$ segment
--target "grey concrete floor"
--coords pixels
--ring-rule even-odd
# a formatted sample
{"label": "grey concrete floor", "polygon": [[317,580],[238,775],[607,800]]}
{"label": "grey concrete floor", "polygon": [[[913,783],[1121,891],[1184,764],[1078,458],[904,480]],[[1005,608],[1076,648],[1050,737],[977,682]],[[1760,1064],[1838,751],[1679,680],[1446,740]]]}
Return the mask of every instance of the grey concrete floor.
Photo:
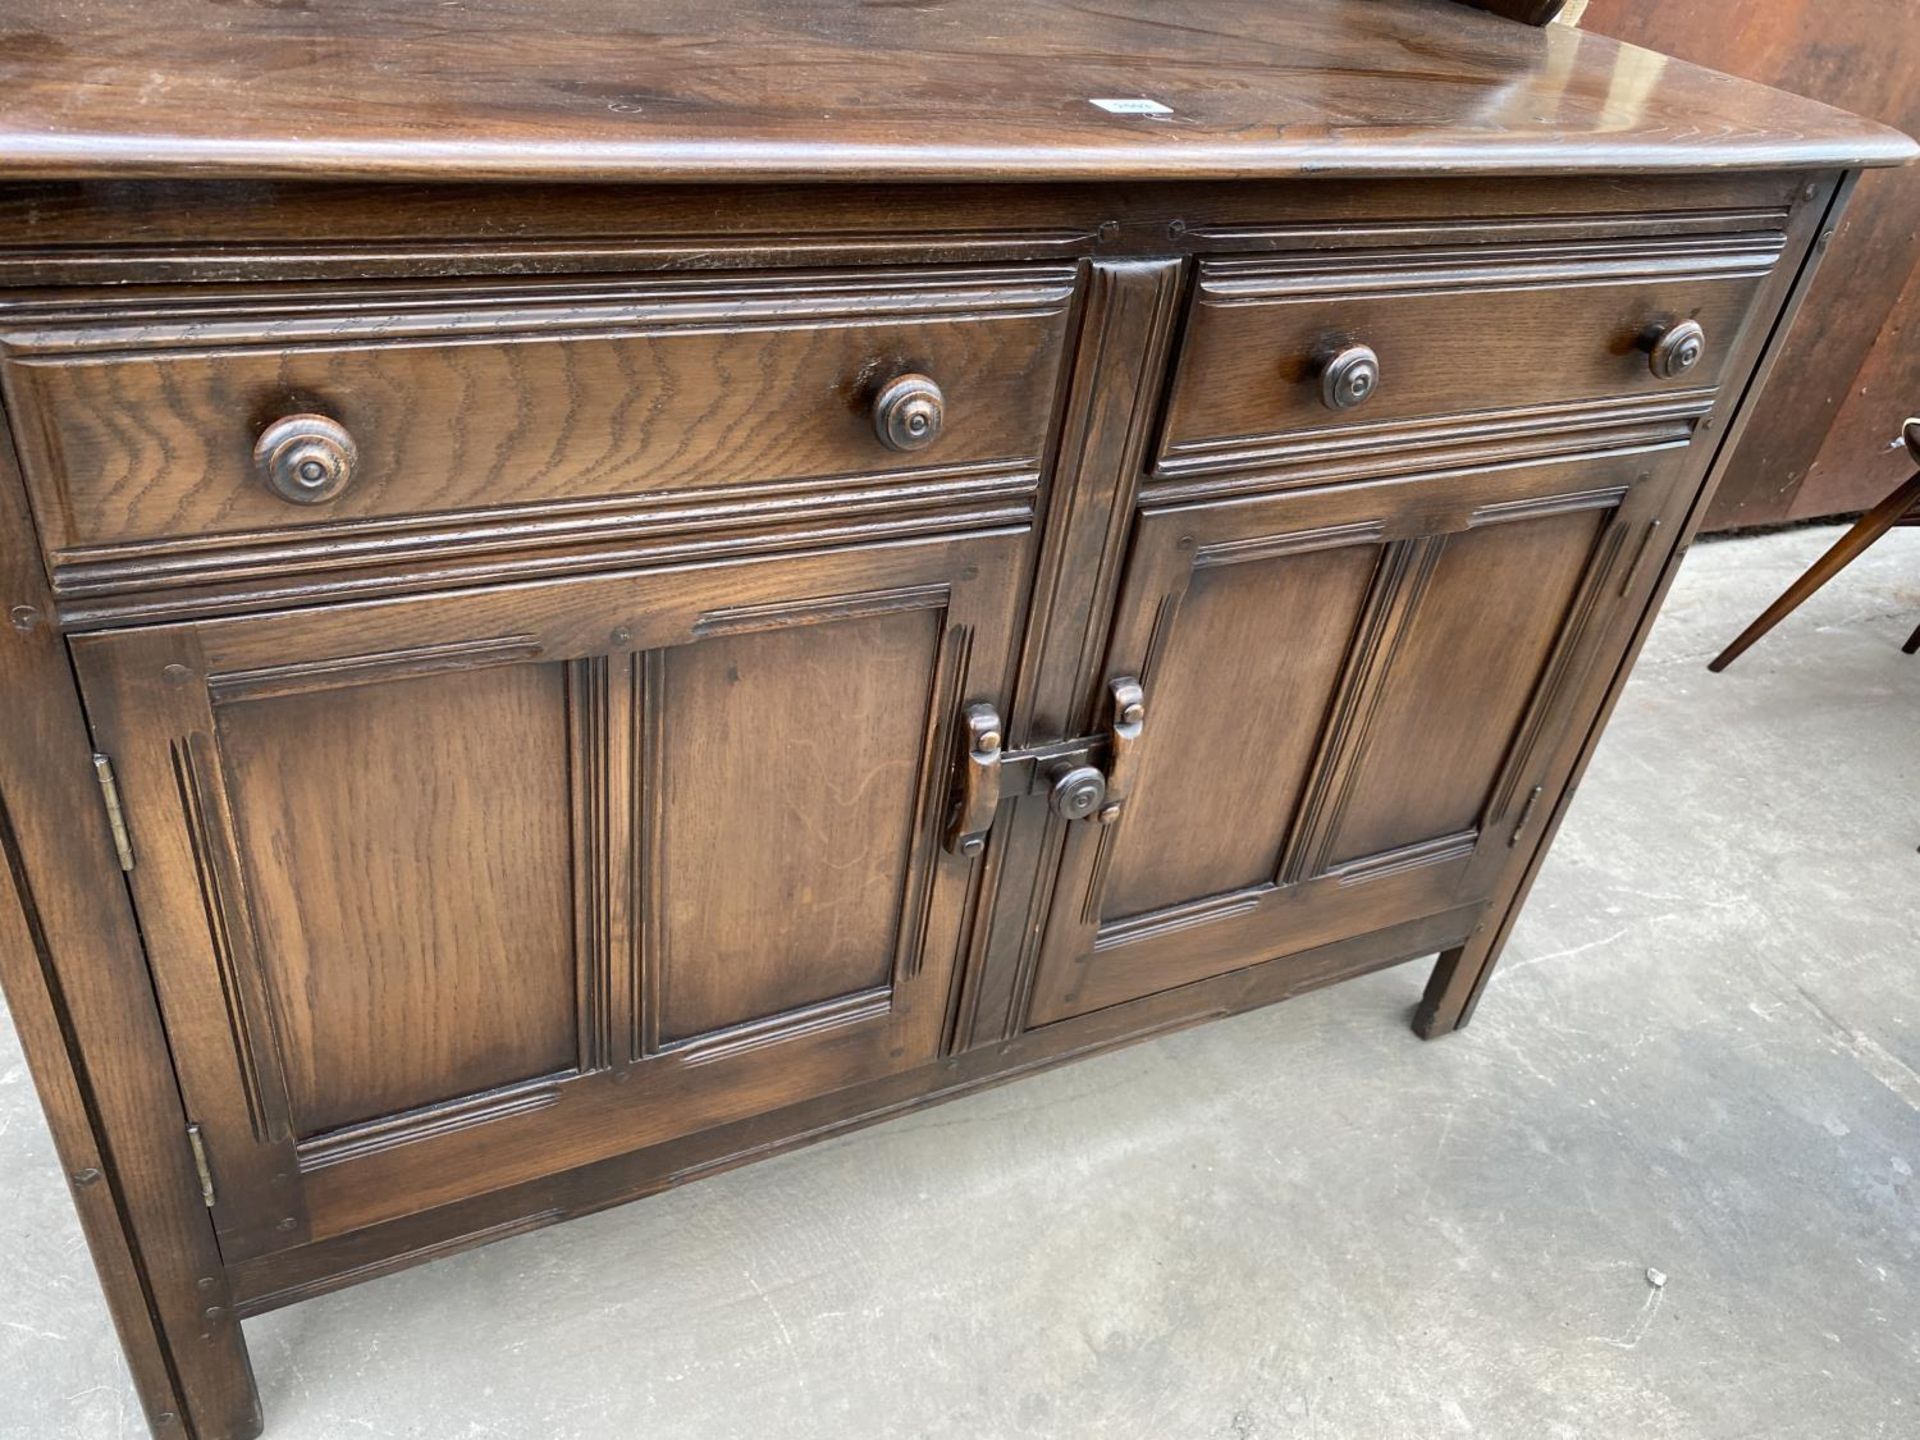
{"label": "grey concrete floor", "polygon": [[[672,1440],[1063,1437],[1375,1440],[1920,1436],[1920,660],[1896,652],[1920,614],[1920,530],[1894,535],[1722,678],[1703,662],[1833,537],[1823,529],[1697,547],[1473,1027],[1429,1046],[1406,1029],[1426,966],[1410,966],[1048,1074],[612,1211],[248,1322],[272,1440],[668,1437]],[[11,1030],[0,1028],[0,1436],[20,1440],[139,1436],[139,1419]]]}

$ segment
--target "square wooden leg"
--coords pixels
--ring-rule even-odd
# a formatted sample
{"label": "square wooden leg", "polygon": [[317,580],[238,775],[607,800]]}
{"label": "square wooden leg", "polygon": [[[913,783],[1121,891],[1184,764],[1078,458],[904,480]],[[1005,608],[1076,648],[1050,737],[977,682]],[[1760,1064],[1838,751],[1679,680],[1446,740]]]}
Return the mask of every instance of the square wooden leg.
{"label": "square wooden leg", "polygon": [[1497,946],[1489,939],[1496,934],[1492,926],[1484,926],[1464,943],[1438,955],[1413,1022],[1414,1031],[1424,1039],[1434,1039],[1462,1028],[1470,1021],[1487,975],[1497,959]]}
{"label": "square wooden leg", "polygon": [[258,1396],[189,1144],[185,1116],[157,1001],[93,770],[85,724],[64,642],[47,619],[54,612],[38,560],[5,426],[0,424],[0,591],[10,604],[0,631],[0,691],[9,706],[0,733],[0,979],[96,1264],[107,1301],[150,1426],[159,1440],[250,1440],[262,1427]]}

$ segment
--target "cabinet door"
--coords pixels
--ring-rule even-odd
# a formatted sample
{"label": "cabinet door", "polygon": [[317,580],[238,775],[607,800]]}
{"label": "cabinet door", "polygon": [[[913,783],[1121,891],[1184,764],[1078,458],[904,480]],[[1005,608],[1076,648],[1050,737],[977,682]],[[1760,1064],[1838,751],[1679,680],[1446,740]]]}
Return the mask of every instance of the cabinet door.
{"label": "cabinet door", "polygon": [[1038,962],[1029,1023],[1044,1023],[1486,899],[1548,776],[1595,658],[1623,634],[1624,597],[1643,583],[1633,572],[1671,486],[1632,457],[1148,509],[1138,518],[1103,677],[1139,676],[1146,693],[1131,793],[1110,825],[1069,825]]}
{"label": "cabinet door", "polygon": [[954,719],[965,697],[1003,689],[1026,537],[997,534],[794,558],[611,576],[103,634],[73,642],[98,742],[114,769],[132,847],[131,880],[190,1114],[200,1127],[228,1261],[567,1168],[926,1062],[941,1048],[970,866],[940,848]]}

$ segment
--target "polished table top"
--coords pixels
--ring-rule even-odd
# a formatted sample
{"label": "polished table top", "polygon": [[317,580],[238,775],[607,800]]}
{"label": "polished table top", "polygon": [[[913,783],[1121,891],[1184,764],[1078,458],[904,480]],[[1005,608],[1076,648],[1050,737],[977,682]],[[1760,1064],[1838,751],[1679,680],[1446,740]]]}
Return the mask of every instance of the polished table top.
{"label": "polished table top", "polygon": [[204,177],[663,180],[1198,178],[1627,172],[1900,163],[1916,153],[1906,136],[1831,108],[1560,25],[1537,29],[1438,0],[481,0],[10,0],[0,13],[0,178]]}

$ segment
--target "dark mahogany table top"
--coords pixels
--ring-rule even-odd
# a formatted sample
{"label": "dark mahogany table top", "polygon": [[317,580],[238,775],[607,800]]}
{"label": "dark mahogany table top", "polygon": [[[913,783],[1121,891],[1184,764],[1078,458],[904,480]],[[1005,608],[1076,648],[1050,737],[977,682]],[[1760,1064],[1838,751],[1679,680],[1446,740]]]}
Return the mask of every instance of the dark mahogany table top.
{"label": "dark mahogany table top", "polygon": [[[0,12],[0,178],[240,177],[664,180],[1204,178],[1663,171],[1898,163],[1916,153],[1906,137],[1838,110],[1566,27],[1534,28],[1436,0],[548,0],[11,0]],[[1109,113],[1094,100],[1155,100],[1171,114]]]}

